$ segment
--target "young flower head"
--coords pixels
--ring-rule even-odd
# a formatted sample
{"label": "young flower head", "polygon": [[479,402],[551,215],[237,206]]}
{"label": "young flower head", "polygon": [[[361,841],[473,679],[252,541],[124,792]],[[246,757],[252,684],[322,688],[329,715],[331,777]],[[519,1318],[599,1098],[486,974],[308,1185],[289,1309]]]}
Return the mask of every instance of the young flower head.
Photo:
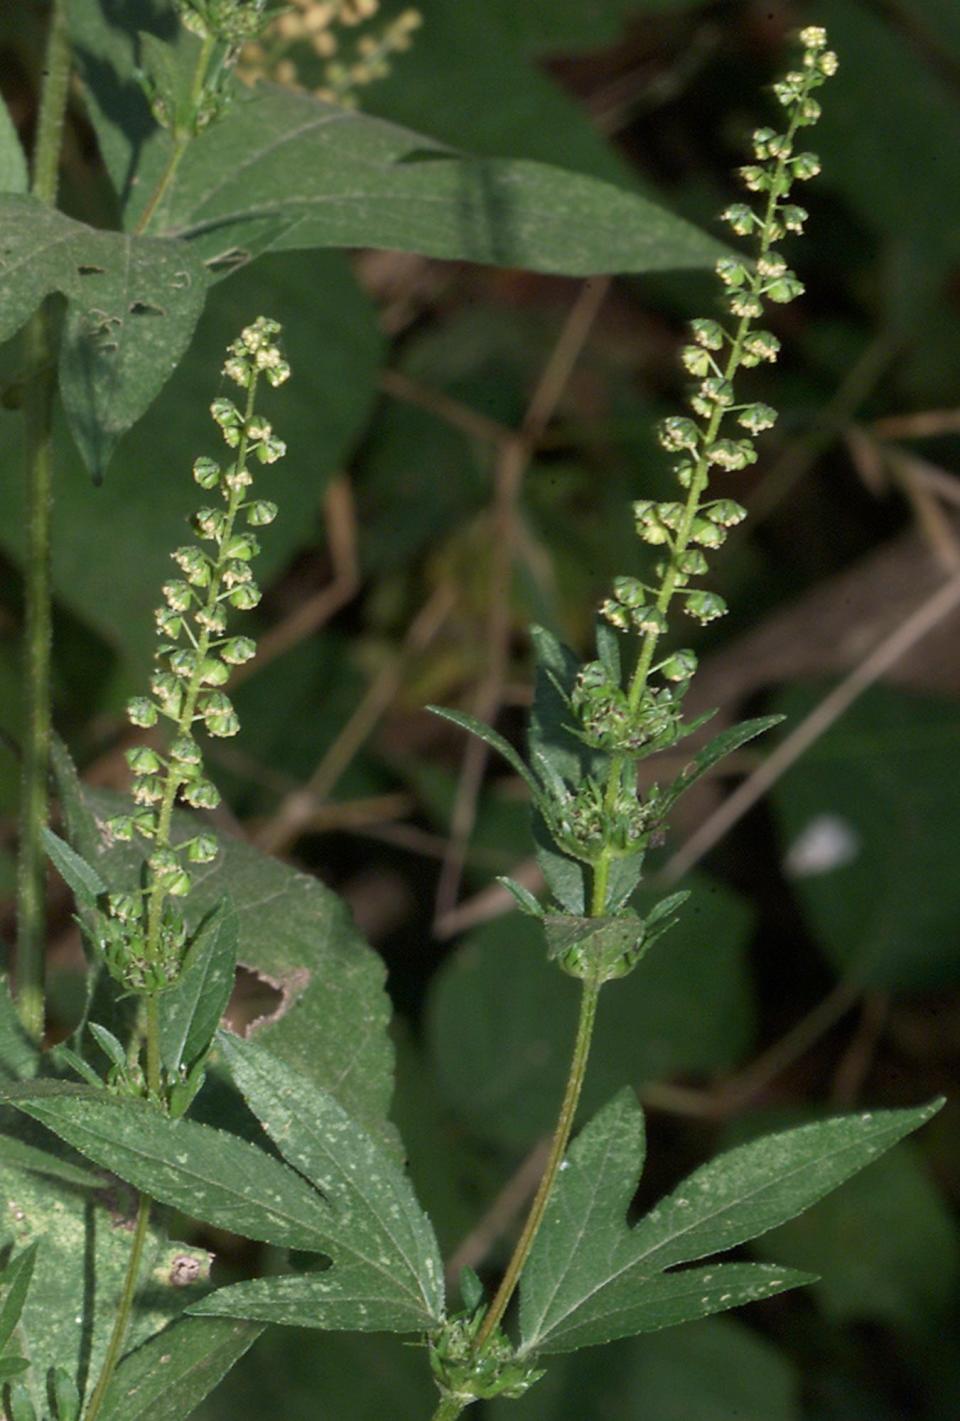
{"label": "young flower head", "polygon": [[[177,846],[171,843],[172,812],[178,799],[194,808],[214,809],[221,799],[215,785],[204,775],[198,729],[214,737],[233,736],[241,727],[232,703],[222,689],[234,668],[253,658],[257,646],[250,636],[236,634],[228,623],[261,600],[250,568],[261,547],[253,528],[268,525],[277,514],[274,502],[249,498],[251,458],[268,465],[283,456],[285,446],[254,408],[260,378],[275,387],[285,382],[291,372],[279,345],[280,325],[260,316],[229,346],[223,372],[244,390],[241,406],[223,397],[212,402],[211,414],[233,456],[224,465],[204,455],[193,463],[194,480],[208,493],[220,493],[220,504],[200,507],[191,520],[198,542],[178,547],[171,555],[181,575],[163,584],[164,603],[155,614],[158,642],[149,696],[137,696],[127,705],[130,722],[147,729],[166,719],[173,727],[168,757],[149,746],[134,747],[126,755],[135,777],[132,792],[139,813],[113,821],[117,838],[130,839],[135,832],[153,842],[148,887],[137,912],[136,935],[147,961],[158,957],[166,919],[164,901],[189,893],[192,878],[185,864],[207,863],[216,855],[215,839],[206,833]],[[158,990],[158,977],[138,970],[136,990]],[[117,928],[111,928],[113,961],[120,961]],[[177,961],[163,968],[175,972]]]}
{"label": "young flower head", "polygon": [[[680,719],[680,703],[697,663],[690,651],[655,661],[656,646],[668,629],[668,612],[675,596],[688,616],[703,625],[723,616],[727,609],[721,596],[698,584],[708,569],[708,557],[746,515],[742,505],[730,497],[708,498],[711,477],[730,481],[758,459],[753,437],[773,427],[778,412],[765,402],[742,403],[736,388],[739,371],[777,361],[779,339],[757,324],[768,307],[789,303],[804,290],[778,246],[788,233],[801,233],[808,213],[789,198],[794,184],[815,177],[820,165],[815,153],[796,150],[799,130],[816,124],[820,109],[813,95],[838,68],[822,27],[810,25],[800,32],[801,66],[773,87],[783,111],[780,124],[758,128],[753,135],[751,161],[739,171],[751,200],[733,202],[721,215],[733,233],[754,243],[753,255],[721,257],[716,266],[726,318],[700,317],[691,322],[689,343],[682,348],[682,365],[693,378],[687,413],[669,416],[657,427],[660,445],[679,457],[672,467],[683,497],[675,501],[639,500],[633,507],[638,538],[663,550],[653,586],[631,577],[620,577],[599,609],[602,619],[616,631],[640,637],[639,657],[626,690],[596,662],[583,669],[569,703],[586,744],[630,758],[671,743],[687,730]],[[607,842],[608,857],[624,850],[622,807],[617,843]],[[636,842],[645,836],[643,813],[631,819]],[[567,853],[583,826],[572,828],[564,818]],[[602,838],[602,814],[598,809],[588,838]]]}

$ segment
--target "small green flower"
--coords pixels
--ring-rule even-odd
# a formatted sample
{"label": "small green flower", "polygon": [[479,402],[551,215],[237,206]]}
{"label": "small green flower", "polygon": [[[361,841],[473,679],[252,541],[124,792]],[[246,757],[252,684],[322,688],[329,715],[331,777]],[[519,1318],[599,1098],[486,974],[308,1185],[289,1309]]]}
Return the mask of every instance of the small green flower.
{"label": "small green flower", "polygon": [[153,701],[146,697],[139,696],[130,699],[127,704],[127,716],[133,725],[143,728],[149,728],[157,724],[158,716],[158,710]]}
{"label": "small green flower", "polygon": [[728,609],[724,599],[714,592],[703,590],[698,590],[688,594],[685,603],[685,610],[687,614],[704,625],[725,615]]}

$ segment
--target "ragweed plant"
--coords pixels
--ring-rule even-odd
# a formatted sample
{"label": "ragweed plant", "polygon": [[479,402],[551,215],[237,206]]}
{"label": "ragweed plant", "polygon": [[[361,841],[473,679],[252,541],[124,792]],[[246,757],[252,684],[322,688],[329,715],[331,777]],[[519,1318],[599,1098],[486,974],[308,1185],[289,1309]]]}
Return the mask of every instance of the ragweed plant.
{"label": "ragweed plant", "polygon": [[[711,1259],[795,1216],[931,1116],[934,1106],[825,1120],[742,1145],[700,1168],[631,1227],[626,1218],[644,1160],[644,1119],[632,1091],[622,1091],[571,1140],[603,986],[630,973],[675,920],[686,893],[672,894],[642,915],[633,901],[648,848],[660,842],[675,801],[720,758],[776,722],[771,716],[737,726],[709,742],[675,780],[637,792],[637,763],[674,746],[704,722],[683,712],[697,657],[666,644],[676,609],[703,626],[724,613],[724,602],[705,582],[709,556],[745,516],[728,483],[757,458],[753,438],[775,422],[772,408],[739,396],[740,371],[777,359],[778,339],[760,325],[767,305],[791,302],[803,289],[777,246],[806,221],[791,192],[820,166],[796,141],[820,116],[816,93],[837,67],[821,27],[801,33],[802,65],[774,88],[786,116],[782,131],[758,129],[743,180],[753,199],[727,208],[726,223],[756,244],[752,256],[721,258],[722,315],[694,320],[682,360],[694,383],[687,411],[664,420],[659,441],[673,458],[678,497],[634,504],[637,534],[658,558],[650,576],[620,576],[599,609],[596,656],[583,664],[551,635],[537,630],[538,680],[526,762],[497,732],[455,711],[441,712],[498,748],[530,787],[546,901],[510,883],[521,908],[541,922],[548,957],[581,983],[581,1007],[567,1083],[543,1176],[512,1256],[492,1297],[469,1269],[459,1278],[459,1306],[448,1306],[438,1241],[403,1169],[385,1109],[379,1057],[364,1054],[385,1014],[367,995],[355,1015],[340,978],[366,968],[341,947],[348,932],[324,889],[243,846],[222,844],[188,812],[217,806],[200,736],[232,737],[240,722],[224,685],[256,649],[233,621],[261,598],[252,571],[259,535],[278,510],[253,490],[253,469],[280,459],[285,447],[255,406],[262,381],[279,386],[289,375],[274,322],[259,318],[230,346],[223,372],[244,394],[211,405],[230,458],[195,460],[194,479],[211,498],[193,517],[196,540],[173,551],[178,574],[164,584],[150,692],[130,702],[130,721],[152,734],[128,752],[134,803],[103,821],[62,758],[58,770],[70,844],[47,833],[48,853],[73,890],[91,949],[93,989],[71,1043],[41,1055],[0,1023],[0,1100],[48,1128],[59,1140],[12,1137],[11,1210],[14,1252],[0,1280],[0,1373],[6,1421],[35,1421],[53,1405],[56,1421],[184,1421],[266,1325],[414,1334],[424,1342],[440,1393],[433,1421],[452,1421],[477,1400],[521,1397],[556,1354],[706,1317],[811,1281],[808,1275],[777,1266]],[[171,139],[139,221],[142,229],[177,198],[178,170],[197,153],[190,145],[224,108],[217,69],[264,20],[264,6],[235,0],[179,0],[184,22],[201,44],[185,98],[174,68],[154,67],[168,87],[147,89]],[[333,991],[286,1036],[264,1028],[250,1039],[217,1030],[233,986],[241,915],[251,951],[291,932],[306,958],[335,919],[337,949],[290,974],[289,994]],[[164,1239],[162,1207],[314,1261],[248,1281],[186,1293],[200,1265]],[[271,1147],[185,1116],[215,1058],[221,1094],[232,1089],[270,1138]],[[132,1228],[117,1228],[116,1201],[63,1144],[137,1191]],[[382,165],[393,181],[432,181],[444,162]],[[329,122],[298,97],[291,140]],[[237,102],[239,131],[250,145],[249,113],[271,113],[271,96]],[[138,1008],[117,1030],[103,1021],[120,998]],[[301,208],[276,224],[284,242],[305,216]],[[255,205],[244,184],[237,233]],[[519,1288],[518,1335],[504,1322]],[[215,209],[197,225],[197,239],[220,222]],[[463,224],[462,194],[455,184],[452,210]]]}

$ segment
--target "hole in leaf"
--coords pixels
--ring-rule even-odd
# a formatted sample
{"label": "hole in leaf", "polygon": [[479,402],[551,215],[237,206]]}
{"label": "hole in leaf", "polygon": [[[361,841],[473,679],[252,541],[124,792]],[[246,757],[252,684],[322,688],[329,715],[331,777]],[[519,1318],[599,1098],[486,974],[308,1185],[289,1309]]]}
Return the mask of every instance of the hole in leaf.
{"label": "hole in leaf", "polygon": [[139,301],[134,301],[129,306],[129,312],[133,315],[139,315],[164,316],[166,313],[163,308],[149,302]]}
{"label": "hole in leaf", "polygon": [[77,273],[81,276],[85,276],[105,273],[105,269],[99,266],[88,264],[82,264],[77,266]]}
{"label": "hole in leaf", "polygon": [[268,1020],[275,1020],[284,1013],[289,1002],[289,994],[276,981],[240,964],[236,970],[234,987],[223,1020],[230,1030],[243,1036],[248,1035],[251,1028]]}

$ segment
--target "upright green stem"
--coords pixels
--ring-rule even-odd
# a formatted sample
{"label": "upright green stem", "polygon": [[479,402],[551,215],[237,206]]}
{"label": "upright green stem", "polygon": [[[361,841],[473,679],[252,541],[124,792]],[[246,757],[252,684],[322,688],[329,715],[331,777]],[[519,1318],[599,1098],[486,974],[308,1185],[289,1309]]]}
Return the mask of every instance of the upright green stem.
{"label": "upright green stem", "polygon": [[[24,393],[27,548],[25,580],[24,735],[21,787],[21,822],[17,882],[17,995],[19,1012],[26,1031],[37,1040],[43,1035],[44,1012],[45,864],[40,834],[48,818],[48,771],[51,715],[50,702],[51,609],[50,528],[53,459],[52,430],[55,381],[49,312],[43,307],[30,319],[25,338],[27,378]],[[55,0],[50,19],[40,104],[32,188],[34,195],[51,206],[56,202],[60,150],[69,83],[70,53],[65,0]]]}
{"label": "upright green stem", "polygon": [[[134,231],[138,236],[147,230],[174,178],[184,155],[194,135],[192,129],[181,129],[172,135],[172,147],[166,164],[135,225]],[[215,37],[209,36],[204,39],[198,58],[192,81],[190,98],[191,108],[194,112],[201,98],[209,64],[216,44]]]}
{"label": "upright green stem", "polygon": [[455,1421],[471,1402],[467,1400],[462,1400],[454,1395],[447,1395],[441,1401],[430,1421]]}
{"label": "upright green stem", "polygon": [[106,1392],[120,1359],[128,1330],[140,1272],[149,1225],[151,1202],[147,1196],[140,1194],[135,1228],[123,1291],[117,1311],[102,1369],[95,1388],[85,1413],[84,1421],[95,1421],[101,1410]]}
{"label": "upright green stem", "polygon": [[600,983],[586,978],[583,983],[577,1032],[566,1089],[555,1129],[547,1162],[527,1219],[506,1271],[477,1336],[474,1350],[479,1354],[500,1322],[512,1297],[541,1223],[558,1173],[567,1149],[584,1080],[596,1014]]}
{"label": "upright green stem", "polygon": [[71,56],[68,26],[68,0],[54,0],[51,11],[45,56],[33,166],[32,193],[50,207],[56,204],[61,146],[69,86]]}

